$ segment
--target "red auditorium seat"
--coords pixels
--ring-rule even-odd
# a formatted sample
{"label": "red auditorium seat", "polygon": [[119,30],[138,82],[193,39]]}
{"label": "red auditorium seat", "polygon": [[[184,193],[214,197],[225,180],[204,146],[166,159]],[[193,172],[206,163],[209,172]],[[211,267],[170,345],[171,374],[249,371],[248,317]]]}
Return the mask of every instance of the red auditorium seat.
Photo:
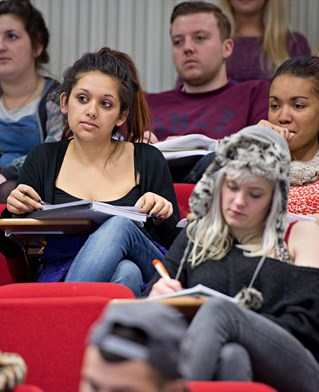
{"label": "red auditorium seat", "polygon": [[0,331],[0,346],[2,351],[19,353],[26,361],[28,368],[26,383],[37,386],[47,392],[74,392],[78,390],[79,377],[85,339],[88,331],[93,322],[98,318],[103,309],[112,298],[135,298],[131,290],[124,286],[113,283],[26,283],[8,285],[0,287],[0,312],[1,316]]}
{"label": "red auditorium seat", "polygon": [[174,183],[174,187],[177,199],[180,215],[180,219],[185,218],[190,211],[189,208],[189,204],[188,202],[195,185],[194,184],[182,183]]}
{"label": "red auditorium seat", "polygon": [[13,391],[14,392],[45,392],[45,391],[36,386],[28,385],[24,384],[16,387]]}
{"label": "red auditorium seat", "polygon": [[188,383],[191,392],[278,392],[270,386],[260,383],[254,382],[226,382],[209,381],[211,382],[205,381],[193,381]]}
{"label": "red auditorium seat", "polygon": [[[193,381],[188,383],[190,388],[190,392],[276,392],[276,390],[264,384],[258,383],[234,382],[197,382]],[[39,388],[34,386],[25,385],[21,385],[16,388],[13,392],[46,392]]]}

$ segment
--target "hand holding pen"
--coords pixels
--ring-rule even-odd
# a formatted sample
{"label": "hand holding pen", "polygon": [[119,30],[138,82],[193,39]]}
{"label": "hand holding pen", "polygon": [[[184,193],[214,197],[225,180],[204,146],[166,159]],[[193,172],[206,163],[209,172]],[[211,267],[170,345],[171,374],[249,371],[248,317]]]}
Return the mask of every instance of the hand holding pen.
{"label": "hand holding pen", "polygon": [[[36,201],[42,205],[48,205],[50,204],[46,202],[41,199],[39,199]],[[30,197],[30,196],[25,190],[19,189],[20,192],[24,195]]]}
{"label": "hand holding pen", "polygon": [[156,269],[162,278],[162,279],[158,280],[153,286],[151,291],[149,295],[150,297],[165,294],[171,293],[182,290],[183,289],[180,282],[178,280],[172,279],[170,278],[168,273],[161,261],[157,260],[153,260],[153,264]]}
{"label": "hand holding pen", "polygon": [[38,193],[31,187],[27,185],[23,184],[19,184],[10,194],[7,200],[7,207],[8,211],[16,215],[19,215],[31,212],[35,210],[41,209],[44,203]]}
{"label": "hand holding pen", "polygon": [[152,263],[155,268],[162,278],[165,279],[170,280],[170,276],[169,276],[168,272],[160,260],[156,259],[154,259]]}

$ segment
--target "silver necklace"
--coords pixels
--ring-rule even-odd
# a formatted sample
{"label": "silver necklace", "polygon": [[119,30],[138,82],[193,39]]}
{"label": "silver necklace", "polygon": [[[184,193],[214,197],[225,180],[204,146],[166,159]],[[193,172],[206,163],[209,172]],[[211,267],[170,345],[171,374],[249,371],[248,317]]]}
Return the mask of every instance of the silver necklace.
{"label": "silver necklace", "polygon": [[25,99],[16,107],[10,107],[10,104],[9,106],[5,97],[5,94],[2,94],[1,98],[4,105],[7,110],[13,110],[23,108],[27,103],[33,96],[37,90],[39,86],[41,78],[39,77],[38,76],[37,81],[35,87]]}

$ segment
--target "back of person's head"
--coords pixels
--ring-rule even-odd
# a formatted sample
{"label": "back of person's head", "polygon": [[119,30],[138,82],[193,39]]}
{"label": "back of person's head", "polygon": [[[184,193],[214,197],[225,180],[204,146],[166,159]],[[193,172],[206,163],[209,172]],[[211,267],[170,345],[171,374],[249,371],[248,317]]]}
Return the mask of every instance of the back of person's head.
{"label": "back of person's head", "polygon": [[[260,55],[261,66],[266,67],[270,74],[271,75],[276,68],[285,60],[289,57],[287,46],[288,41],[292,38],[282,0],[265,0],[263,10],[263,16],[262,18],[264,31],[262,37],[262,50]],[[237,18],[236,13],[231,3],[231,0],[219,0],[219,5],[230,21],[231,25],[231,34],[233,38],[236,37],[237,23]]]}
{"label": "back of person's head", "polygon": [[187,1],[179,4],[175,6],[172,12],[170,20],[170,24],[172,25],[177,17],[186,15],[190,15],[198,13],[210,13],[214,14],[217,21],[217,25],[220,32],[221,40],[223,41],[230,38],[231,32],[231,26],[229,20],[221,10],[221,9],[214,4],[202,1]]}
{"label": "back of person's head", "polygon": [[319,96],[319,57],[315,56],[299,56],[297,57],[293,57],[287,60],[279,66],[274,75],[271,81],[271,83],[278,77],[283,75],[305,79],[311,79],[313,83],[313,89],[316,95]]}
{"label": "back of person's head", "polygon": [[189,260],[195,265],[211,257],[221,259],[230,249],[232,245],[231,235],[223,217],[221,209],[221,198],[220,193],[222,184],[226,175],[230,174],[232,179],[249,182],[254,180],[254,176],[264,177],[274,185],[274,190],[270,210],[266,219],[259,249],[246,255],[253,256],[265,255],[274,250],[279,241],[283,241],[285,231],[287,223],[287,204],[289,188],[290,153],[286,139],[270,128],[259,125],[247,127],[232,135],[221,140],[219,144],[214,162],[206,170],[202,178],[196,185],[190,199],[191,212],[196,219],[188,226],[187,232],[191,241],[199,244],[203,251],[199,257],[196,256],[196,249],[193,248],[193,261]]}
{"label": "back of person's head", "polygon": [[24,26],[26,31],[30,38],[33,49],[36,49],[39,45],[43,45],[43,49],[41,53],[36,59],[36,63],[37,67],[38,67],[49,62],[49,55],[47,49],[49,42],[49,32],[47,28],[43,17],[40,11],[33,6],[29,0],[5,0],[0,2],[0,15],[6,15],[10,14],[20,19]]}
{"label": "back of person's head", "polygon": [[[64,78],[61,90],[65,95],[68,101],[72,90],[78,79],[86,73],[96,71],[106,75],[118,81],[118,89],[121,107],[120,108],[121,113],[128,112],[126,124],[125,140],[135,141],[143,139],[143,133],[144,129],[149,129],[150,118],[149,111],[142,89],[136,66],[130,56],[122,52],[105,47],[96,52],[86,53],[64,72]],[[67,123],[63,133],[63,138],[70,137],[70,130]],[[119,131],[118,127],[114,127],[113,134]]]}
{"label": "back of person's head", "polygon": [[0,350],[0,391],[12,391],[20,384],[24,383],[26,376],[27,370],[27,366],[23,358],[18,354],[14,353],[2,352]]}
{"label": "back of person's head", "polygon": [[122,361],[135,360],[144,361],[159,371],[165,379],[172,380],[182,377],[179,370],[179,352],[182,339],[186,331],[187,325],[181,314],[172,307],[167,305],[153,302],[114,304],[108,306],[101,317],[93,327],[88,340],[88,344],[97,346],[103,358],[107,361]]}

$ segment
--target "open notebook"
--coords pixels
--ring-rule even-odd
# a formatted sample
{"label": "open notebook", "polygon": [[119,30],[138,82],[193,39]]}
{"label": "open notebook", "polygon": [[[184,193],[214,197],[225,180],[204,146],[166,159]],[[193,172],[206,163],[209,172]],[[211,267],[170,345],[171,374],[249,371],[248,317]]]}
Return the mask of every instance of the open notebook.
{"label": "open notebook", "polygon": [[111,216],[123,216],[128,218],[135,222],[139,226],[143,226],[143,222],[146,222],[147,218],[147,214],[138,212],[139,207],[131,206],[115,206],[107,203],[85,200],[75,201],[75,202],[47,205],[43,205],[42,210],[39,210],[26,215],[25,217],[30,218],[44,219],[51,218],[86,218],[91,220],[97,224],[101,224]]}
{"label": "open notebook", "polygon": [[232,302],[236,302],[235,298],[229,296],[201,284],[197,284],[197,285],[191,288],[184,289],[173,293],[165,294],[152,297],[148,297],[144,300],[150,301],[154,300],[155,301],[168,298],[172,298],[188,296],[202,297],[205,296],[221,298],[225,299]]}

